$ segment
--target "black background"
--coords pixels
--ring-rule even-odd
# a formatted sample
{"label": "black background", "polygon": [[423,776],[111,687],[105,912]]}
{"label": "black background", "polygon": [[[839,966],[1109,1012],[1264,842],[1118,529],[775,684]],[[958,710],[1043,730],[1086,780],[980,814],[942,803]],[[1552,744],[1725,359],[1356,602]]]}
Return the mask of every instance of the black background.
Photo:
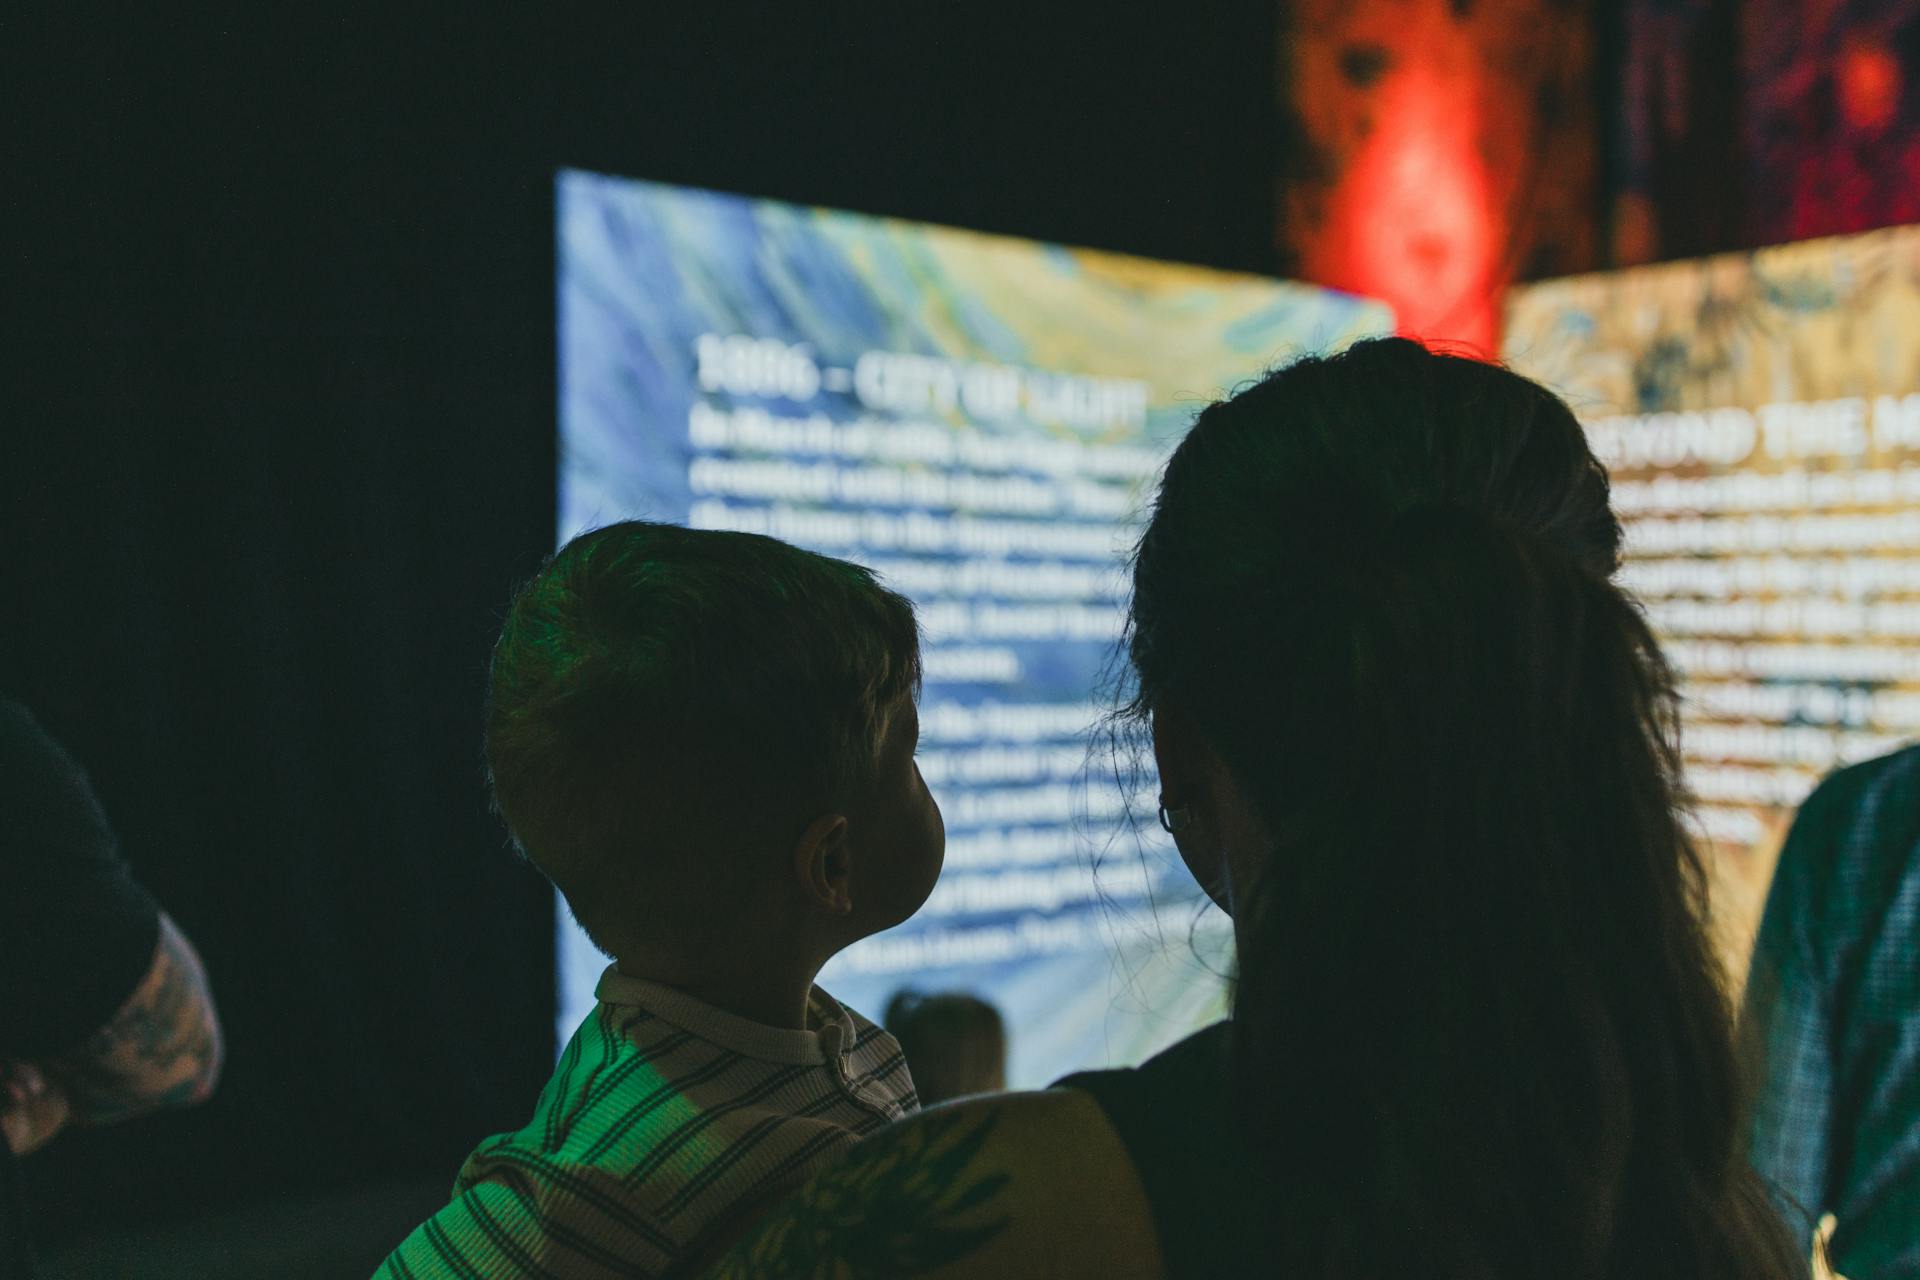
{"label": "black background", "polygon": [[75,10],[0,19],[8,149],[0,434],[0,677],[90,768],[136,871],[202,949],[230,1040],[227,1077],[207,1107],[64,1137],[26,1166],[46,1242],[405,1172],[448,1177],[479,1136],[523,1123],[552,1062],[553,970],[550,892],[510,855],[485,805],[477,733],[486,652],[508,591],[550,547],[554,521],[553,172],[572,166],[1250,270],[1273,268],[1274,179],[1281,166],[1273,4],[1114,6],[1072,2],[1009,6],[633,6],[622,11],[532,6],[515,18],[470,5],[319,17],[302,6],[256,5],[226,17]]}

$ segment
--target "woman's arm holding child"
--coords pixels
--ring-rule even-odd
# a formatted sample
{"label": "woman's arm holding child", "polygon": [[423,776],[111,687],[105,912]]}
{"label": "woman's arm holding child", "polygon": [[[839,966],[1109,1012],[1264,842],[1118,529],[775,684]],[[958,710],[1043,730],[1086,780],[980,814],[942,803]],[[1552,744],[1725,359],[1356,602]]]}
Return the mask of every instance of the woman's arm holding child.
{"label": "woman's arm holding child", "polygon": [[1164,1274],[1150,1209],[1130,1159],[1097,1103],[1081,1092],[1063,1090],[975,1099],[932,1107],[870,1138],[775,1208],[708,1274],[718,1280],[774,1280],[851,1275],[944,1279],[971,1276],[1099,1277],[1103,1280],[1156,1280]]}

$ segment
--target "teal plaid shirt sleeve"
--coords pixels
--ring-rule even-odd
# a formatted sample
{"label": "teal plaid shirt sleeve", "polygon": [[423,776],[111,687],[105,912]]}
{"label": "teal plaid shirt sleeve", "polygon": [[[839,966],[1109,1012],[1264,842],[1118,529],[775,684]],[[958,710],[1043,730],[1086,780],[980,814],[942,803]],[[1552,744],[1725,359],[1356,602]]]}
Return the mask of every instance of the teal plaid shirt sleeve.
{"label": "teal plaid shirt sleeve", "polygon": [[1822,782],[1801,808],[1784,847],[1760,927],[1742,1015],[1742,1040],[1759,1081],[1750,1133],[1752,1162],[1771,1185],[1787,1219],[1809,1237],[1819,1216],[1832,1212],[1838,1221],[1830,1252],[1835,1269],[1857,1280],[1920,1280],[1920,746],[1840,770]]}

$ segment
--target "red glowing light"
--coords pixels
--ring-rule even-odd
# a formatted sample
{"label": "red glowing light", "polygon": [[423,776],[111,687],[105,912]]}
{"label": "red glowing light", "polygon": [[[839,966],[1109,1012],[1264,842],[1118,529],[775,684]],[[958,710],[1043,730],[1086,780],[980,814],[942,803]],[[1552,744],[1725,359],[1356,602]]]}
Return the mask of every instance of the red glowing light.
{"label": "red glowing light", "polygon": [[1498,249],[1488,176],[1473,141],[1476,121],[1469,85],[1451,83],[1429,67],[1417,64],[1402,68],[1381,85],[1373,117],[1376,125],[1329,199],[1326,236],[1310,252],[1309,274],[1315,279],[1383,299],[1393,306],[1403,334],[1464,344],[1491,354],[1497,345],[1496,280]]}
{"label": "red glowing light", "polygon": [[1838,94],[1842,111],[1849,123],[1864,129],[1880,130],[1894,121],[1899,111],[1903,77],[1899,60],[1881,42],[1850,38],[1843,45],[1836,71]]}

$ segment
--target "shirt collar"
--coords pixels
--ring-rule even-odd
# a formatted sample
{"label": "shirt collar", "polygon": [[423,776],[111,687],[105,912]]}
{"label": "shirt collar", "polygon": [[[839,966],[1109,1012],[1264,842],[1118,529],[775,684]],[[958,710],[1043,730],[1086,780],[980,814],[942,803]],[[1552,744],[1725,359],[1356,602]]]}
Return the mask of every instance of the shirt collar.
{"label": "shirt collar", "polygon": [[639,1008],[722,1049],[764,1062],[782,1065],[820,1065],[851,1050],[856,1030],[849,1013],[832,997],[816,985],[809,994],[807,1029],[773,1027],[721,1010],[679,989],[619,972],[617,964],[610,964],[599,979],[595,996],[604,1004]]}

